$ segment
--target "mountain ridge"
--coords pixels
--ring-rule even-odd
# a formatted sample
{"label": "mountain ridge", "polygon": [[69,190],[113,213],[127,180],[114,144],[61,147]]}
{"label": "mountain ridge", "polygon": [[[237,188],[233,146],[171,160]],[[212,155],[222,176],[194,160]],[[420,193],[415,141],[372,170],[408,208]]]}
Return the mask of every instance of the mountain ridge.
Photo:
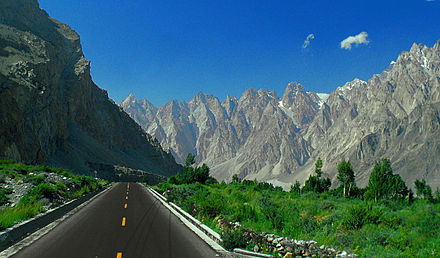
{"label": "mountain ridge", "polygon": [[107,92],[96,85],[92,80],[90,73],[90,61],[85,59],[80,42],[80,36],[68,26],[48,16],[46,12],[40,8],[37,0],[5,0],[0,3],[0,150],[0,157],[28,163],[44,163],[65,168],[77,173],[93,175],[94,167],[101,165],[117,165],[134,168],[169,176],[181,170],[169,153],[164,152],[159,143],[150,135],[146,133],[118,106],[108,96]]}
{"label": "mountain ridge", "polygon": [[[432,182],[434,186],[440,186],[440,162],[435,159],[436,154],[440,154],[440,142],[434,137],[439,135],[438,103],[440,99],[440,40],[432,48],[414,43],[409,51],[404,51],[382,73],[373,75],[367,82],[356,78],[338,87],[330,94],[319,97],[318,93],[307,92],[301,84],[294,82],[288,84],[281,98],[273,91],[262,89],[248,89],[238,98],[228,96],[221,102],[211,95],[199,93],[199,105],[193,105],[195,97],[187,102],[175,102],[174,118],[161,111],[169,102],[158,109],[158,114],[148,123],[138,123],[148,132],[158,139],[165,148],[169,148],[178,162],[183,162],[188,151],[197,154],[197,163],[206,163],[211,166],[214,176],[221,180],[230,180],[232,175],[238,173],[242,178],[264,180],[286,188],[297,180],[303,182],[312,171],[315,160],[320,156],[324,162],[323,173],[336,182],[336,166],[343,159],[350,159],[356,170],[359,185],[365,185],[374,162],[382,157],[390,157],[394,168],[410,186],[415,178],[422,177]],[[419,138],[421,147],[404,151],[404,145],[412,146],[414,140]],[[432,163],[423,167],[423,173],[417,165],[421,161]],[[120,104],[129,115],[132,107]],[[415,130],[420,126],[419,121],[424,123],[425,131]],[[425,154],[421,153],[420,148],[429,148]],[[205,96],[205,101],[201,101],[200,95]],[[432,127],[428,128],[429,121],[433,122]],[[417,156],[411,160],[411,154]]]}

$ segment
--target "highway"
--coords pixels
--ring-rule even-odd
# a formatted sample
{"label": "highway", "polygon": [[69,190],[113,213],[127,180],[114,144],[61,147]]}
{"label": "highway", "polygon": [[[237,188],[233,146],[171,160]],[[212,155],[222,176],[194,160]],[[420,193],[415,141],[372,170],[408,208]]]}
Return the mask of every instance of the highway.
{"label": "highway", "polygon": [[12,257],[115,257],[119,258],[136,257],[189,257],[193,258],[200,257],[216,257],[221,256],[189,229],[165,207],[150,194],[142,185],[135,183],[117,183],[110,189],[95,199],[76,213],[61,223],[48,233],[29,246],[17,253]]}

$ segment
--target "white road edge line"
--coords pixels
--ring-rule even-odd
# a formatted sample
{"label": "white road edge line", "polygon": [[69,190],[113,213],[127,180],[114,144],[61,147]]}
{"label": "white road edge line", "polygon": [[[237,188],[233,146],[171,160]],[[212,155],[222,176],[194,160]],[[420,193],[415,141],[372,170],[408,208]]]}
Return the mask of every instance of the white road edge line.
{"label": "white road edge line", "polygon": [[54,221],[46,226],[26,237],[22,240],[6,249],[0,253],[0,257],[9,257],[17,253],[24,248],[32,244],[39,239],[49,232],[58,225],[72,215],[76,213],[81,209],[99,196],[106,192],[115,186],[114,183],[112,186],[102,191],[88,200],[78,206],[67,213],[62,217]]}
{"label": "white road edge line", "polygon": [[159,196],[156,196],[156,193],[155,193],[148,188],[146,187],[147,190],[158,200],[177,217],[191,230],[204,241],[212,248],[216,251],[220,253],[229,253],[225,249],[194,225],[178,212]]}

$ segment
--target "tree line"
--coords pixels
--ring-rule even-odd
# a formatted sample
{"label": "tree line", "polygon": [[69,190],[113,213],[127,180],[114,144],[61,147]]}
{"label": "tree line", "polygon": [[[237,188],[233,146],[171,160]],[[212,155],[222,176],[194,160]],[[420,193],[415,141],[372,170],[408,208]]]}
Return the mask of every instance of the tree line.
{"label": "tree line", "polygon": [[[307,192],[323,193],[329,191],[336,195],[355,198],[373,200],[376,202],[382,199],[391,199],[400,200],[407,199],[411,203],[414,198],[414,192],[405,184],[400,175],[393,173],[390,160],[386,158],[377,161],[369,177],[368,185],[364,188],[357,187],[355,181],[355,173],[350,162],[344,160],[340,162],[337,168],[338,171],[337,178],[340,187],[330,190],[331,182],[329,178],[322,178],[322,161],[319,157],[315,164],[315,170],[305,182],[303,188],[297,180],[292,186],[290,191],[299,194]],[[438,188],[433,196],[431,187],[423,180],[416,179],[414,183],[417,196],[432,202],[440,202],[440,192]]]}

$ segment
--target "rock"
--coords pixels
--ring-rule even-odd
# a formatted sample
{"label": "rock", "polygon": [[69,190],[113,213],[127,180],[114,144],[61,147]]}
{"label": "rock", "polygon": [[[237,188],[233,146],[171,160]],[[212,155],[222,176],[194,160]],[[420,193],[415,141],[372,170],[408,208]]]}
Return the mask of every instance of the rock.
{"label": "rock", "polygon": [[[0,13],[1,21],[0,40],[2,47],[9,49],[9,55],[0,55],[0,76],[1,80],[0,103],[0,134],[2,138],[0,146],[0,157],[26,163],[46,163],[69,168],[76,173],[89,174],[100,164],[118,164],[130,167],[134,167],[159,174],[170,176],[183,169],[177,165],[172,155],[164,151],[157,140],[148,134],[108,97],[107,92],[95,85],[90,74],[90,62],[85,59],[78,34],[65,24],[49,17],[45,11],[40,9],[37,0],[1,0],[0,5]],[[116,179],[112,171],[99,171],[109,178]]]}
{"label": "rock", "polygon": [[259,252],[260,250],[259,246],[257,245],[255,245],[253,249],[254,252]]}
{"label": "rock", "polygon": [[[294,182],[294,178],[303,181],[308,177],[310,168],[316,160],[311,157],[325,156],[324,165],[330,179],[334,178],[341,155],[349,159],[361,171],[371,171],[375,161],[383,157],[390,157],[394,172],[402,176],[410,184],[424,172],[434,188],[440,185],[440,174],[435,172],[440,165],[440,149],[435,147],[440,144],[440,129],[432,122],[438,121],[440,94],[438,79],[440,75],[440,51],[439,46],[430,48],[416,44],[413,52],[401,52],[396,62],[378,75],[374,75],[368,82],[357,79],[346,83],[329,94],[322,94],[306,91],[303,86],[295,82],[289,83],[281,97],[276,96],[275,91],[247,89],[240,98],[228,97],[222,102],[214,96],[200,93],[188,102],[171,101],[157,109],[146,100],[137,100],[131,95],[119,105],[149,133],[161,141],[162,145],[172,150],[178,162],[184,163],[187,153],[196,151],[199,164],[205,163],[212,168],[211,174],[219,180],[229,181],[232,174],[228,170],[252,178],[273,179],[282,178],[284,182]],[[358,180],[365,185],[368,180],[368,173]],[[433,139],[434,142],[418,142],[414,139]],[[265,169],[269,167],[274,168],[276,164],[278,169]],[[429,128],[429,130],[419,130],[419,128]],[[234,162],[231,168],[231,158]],[[260,141],[264,137],[266,141]]]}
{"label": "rock", "polygon": [[271,243],[275,240],[271,237],[268,237],[267,240],[270,244]]}
{"label": "rock", "polygon": [[289,252],[287,252],[284,256],[283,258],[293,258],[293,253]]}

